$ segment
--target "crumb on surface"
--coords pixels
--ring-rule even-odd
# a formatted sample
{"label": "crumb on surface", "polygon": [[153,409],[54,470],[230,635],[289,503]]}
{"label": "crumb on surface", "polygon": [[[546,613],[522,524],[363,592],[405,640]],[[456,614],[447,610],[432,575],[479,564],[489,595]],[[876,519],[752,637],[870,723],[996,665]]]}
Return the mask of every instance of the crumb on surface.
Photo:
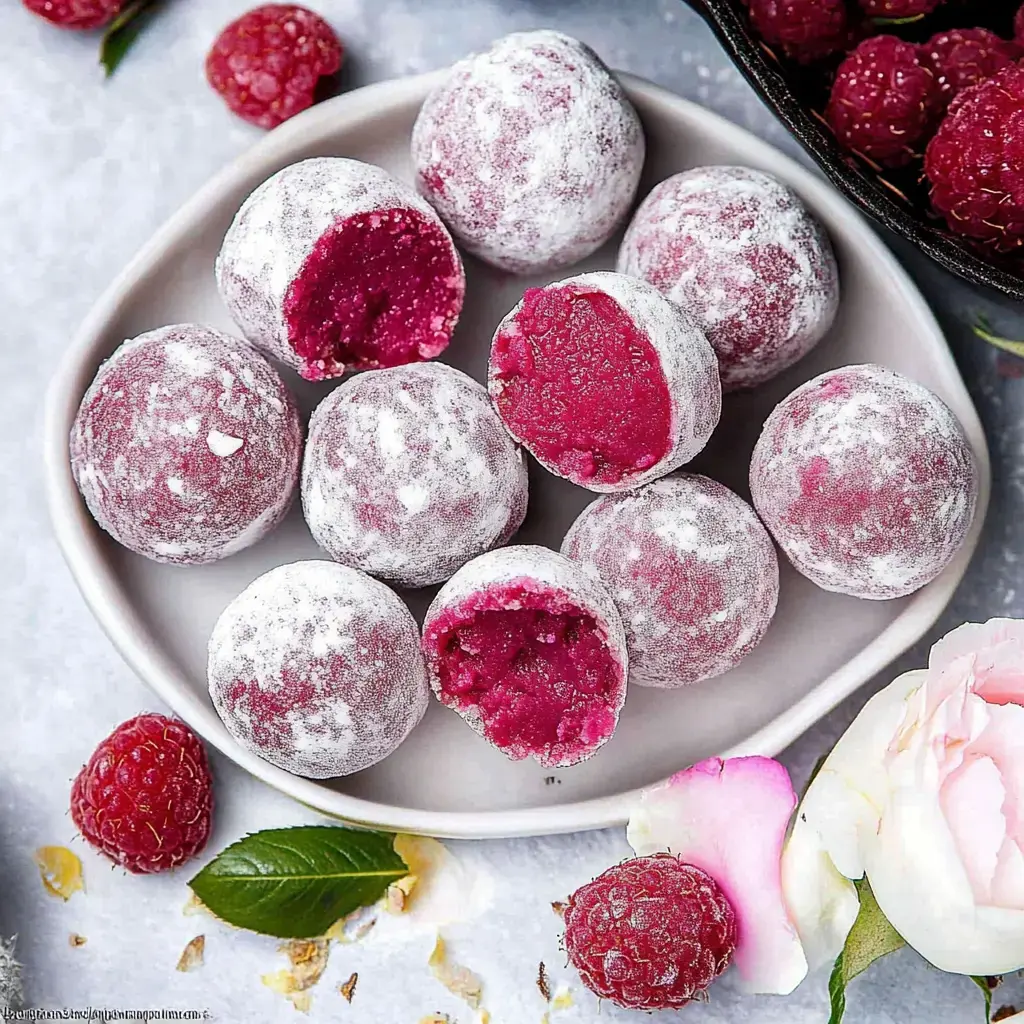
{"label": "crumb on surface", "polygon": [[574,1004],[573,994],[567,985],[561,983],[557,988],[551,1001],[551,1006],[552,1010],[563,1010],[571,1008]]}
{"label": "crumb on surface", "polygon": [[427,963],[434,976],[448,991],[462,999],[474,1010],[480,1007],[483,986],[480,978],[467,968],[449,959],[444,939],[438,934],[435,945]]}
{"label": "crumb on surface", "polygon": [[563,919],[567,904],[561,901],[553,901],[551,905],[552,911],[559,917]]}
{"label": "crumb on surface", "polygon": [[176,970],[180,972],[187,972],[202,966],[204,962],[205,944],[205,935],[199,934],[189,941],[182,952],[176,966]]}
{"label": "crumb on surface", "polygon": [[82,863],[75,853],[63,846],[44,846],[37,849],[34,854],[34,859],[39,871],[45,891],[50,895],[67,902],[76,891],[85,891]]}
{"label": "crumb on surface", "polygon": [[295,1008],[301,1012],[308,1012],[311,1005],[310,989],[318,983],[326,968],[329,955],[329,940],[325,938],[311,939],[294,939],[283,943],[277,948],[287,956],[291,964],[291,969],[284,969],[260,976],[262,983],[273,991],[283,995],[290,1000]]}
{"label": "crumb on surface", "polygon": [[79,948],[87,943],[87,937],[74,932],[69,933],[69,945],[73,948]]}
{"label": "crumb on surface", "polygon": [[536,982],[537,986],[540,993],[546,1002],[550,1003],[552,998],[552,994],[546,968],[544,962],[540,960]]}
{"label": "crumb on surface", "polygon": [[354,996],[359,977],[357,972],[353,972],[347,980],[339,988],[339,992],[346,1001],[351,1004]]}

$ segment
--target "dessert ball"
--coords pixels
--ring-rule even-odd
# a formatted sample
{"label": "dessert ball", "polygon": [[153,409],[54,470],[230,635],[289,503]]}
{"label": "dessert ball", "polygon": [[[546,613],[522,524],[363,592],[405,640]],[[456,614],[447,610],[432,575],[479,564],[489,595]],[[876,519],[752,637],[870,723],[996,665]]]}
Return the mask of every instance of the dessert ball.
{"label": "dessert ball", "polygon": [[765,173],[742,167],[710,166],[679,173],[658,184],[639,207],[625,235],[618,257],[618,271],[647,281],[686,309],[702,328],[718,356],[722,384],[725,391],[755,386],[777,375],[811,350],[829,330],[838,308],[839,286],[835,260],[826,234],[792,189]]}
{"label": "dessert ball", "polygon": [[71,468],[79,488],[96,522],[126,548],[159,562],[197,565],[229,556],[257,542],[282,520],[290,506],[297,486],[302,449],[302,426],[293,400],[273,367],[247,343],[195,323],[161,327],[122,344],[100,368],[82,401],[70,437]]}
{"label": "dessert ball", "polygon": [[424,622],[423,646],[434,692],[443,704],[455,710],[474,730],[514,761],[532,756],[544,767],[566,767],[588,758],[613,734],[625,696],[627,665],[626,642],[620,617],[606,590],[571,561],[545,547],[513,546],[486,553],[461,568],[435,597]]}
{"label": "dessert ball", "polygon": [[227,308],[250,342],[313,381],[342,375],[346,371],[392,366],[433,358],[446,348],[462,307],[465,283],[461,260],[447,231],[428,203],[379,167],[344,158],[314,158],[285,167],[258,187],[242,205],[224,240],[216,265],[218,288]]}
{"label": "dessert ball", "polygon": [[817,376],[784,399],[769,416],[753,453],[749,479],[757,512],[796,569],[823,589],[869,599],[887,599],[908,595],[934,579],[953,558],[969,531],[976,507],[978,473],[972,449],[958,420],[939,398],[922,386],[887,368],[870,364],[845,367]]}
{"label": "dessert ball", "polygon": [[527,505],[527,472],[521,453],[502,426],[482,386],[462,372],[437,362],[393,368],[359,375],[329,393],[312,417],[303,468],[302,493],[306,520],[316,541],[336,560],[401,585],[416,587],[447,580],[464,562],[509,539],[523,521]]}
{"label": "dessert ball", "polygon": [[698,325],[681,309],[644,282],[612,273],[589,273],[527,291],[519,304],[503,319],[494,336],[489,363],[489,392],[506,429],[548,470],[594,491],[607,492],[633,488],[668,473],[694,457],[704,446],[718,422],[721,409],[721,389],[715,355]]}
{"label": "dessert ball", "polygon": [[656,481],[630,493],[600,497],[583,511],[565,537],[561,552],[598,577],[611,595],[621,615],[627,636],[630,683],[670,689],[716,676],[736,666],[761,640],[774,615],[779,592],[779,570],[773,543],[751,507],[726,487],[701,475],[678,474]]}
{"label": "dessert ball", "polygon": [[372,766],[395,751],[422,718],[430,696],[417,627],[407,607],[389,588],[355,569],[325,561],[303,561],[274,568],[258,578],[228,605],[217,621],[209,643],[208,682],[213,703],[229,732],[240,744],[283,770],[313,779],[347,775]]}
{"label": "dessert ball", "polygon": [[645,146],[640,120],[617,80],[589,47],[566,35],[550,31],[514,33],[495,42],[488,51],[460,61],[425,101],[412,132],[412,157],[419,191],[431,202],[465,249],[489,263],[512,273],[533,273],[569,266],[590,254],[607,240],[630,208],[643,166]]}

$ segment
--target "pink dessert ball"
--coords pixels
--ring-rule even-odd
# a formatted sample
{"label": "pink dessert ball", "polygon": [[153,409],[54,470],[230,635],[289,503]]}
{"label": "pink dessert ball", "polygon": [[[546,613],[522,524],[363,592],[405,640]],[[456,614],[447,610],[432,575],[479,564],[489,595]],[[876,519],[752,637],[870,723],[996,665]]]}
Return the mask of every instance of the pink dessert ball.
{"label": "pink dessert ball", "polygon": [[466,285],[461,260],[448,232],[428,203],[379,167],[345,158],[313,158],[285,167],[259,186],[242,205],[226,235],[216,265],[217,286],[230,313],[249,341],[311,381],[340,376],[346,371],[398,365],[433,358],[447,347],[461,310]]}
{"label": "pink dessert ball", "polygon": [[744,167],[712,166],[696,168],[670,177],[655,187],[638,208],[620,247],[617,270],[649,282],[688,311],[704,331],[718,356],[723,387],[726,391],[752,387],[775,376],[807,354],[829,330],[838,309],[839,287],[836,263],[825,231],[791,188],[767,174]]}
{"label": "pink dessert ball", "polygon": [[227,557],[259,541],[285,517],[295,494],[302,451],[302,426],[294,402],[274,368],[247,343],[195,323],[162,327],[123,343],[101,367],[82,401],[70,437],[71,465],[75,480],[96,522],[122,545],[157,562],[200,564]]}
{"label": "pink dessert ball", "polygon": [[516,274],[553,270],[576,263],[600,247],[613,233],[632,203],[643,166],[645,146],[640,120],[617,80],[589,47],[570,37],[550,30],[515,33],[494,42],[489,50],[460,61],[425,101],[412,132],[412,156],[418,189],[433,205],[466,250],[493,265]]}
{"label": "pink dessert ball", "polygon": [[790,394],[772,412],[755,447],[749,472],[754,507],[795,568],[823,589],[875,600],[906,596],[935,579],[955,555],[969,532],[976,508],[978,473],[974,455],[960,422],[935,394],[891,369],[871,364],[845,367],[819,375]]}
{"label": "pink dessert ball", "polygon": [[779,589],[779,570],[774,544],[750,506],[726,487],[704,476],[681,474],[667,477],[626,494],[602,496],[586,508],[573,524],[563,542],[562,553],[596,575],[611,595],[621,615],[627,636],[630,683],[669,689],[717,676],[736,666],[761,641],[775,613]]}
{"label": "pink dessert ball", "polygon": [[615,605],[600,583],[571,561],[545,547],[511,546],[484,554],[460,569],[435,597],[424,622],[423,645],[433,690],[442,703],[456,711],[474,730],[513,761],[533,756],[544,767],[567,767],[590,757],[613,734],[624,699],[628,666],[625,634]]}
{"label": "pink dessert ball", "polygon": [[402,601],[385,585],[356,570],[328,561],[303,561],[277,567],[259,577],[228,605],[215,625],[208,647],[208,684],[213,703],[230,734],[242,745],[283,770],[311,779],[345,776],[372,766],[393,752],[421,720],[430,697],[416,623]]}
{"label": "pink dessert ball", "polygon": [[551,472],[597,492],[625,491],[664,475],[693,458],[705,446],[720,417],[721,391],[716,357],[701,330],[684,311],[643,281],[604,272],[584,274],[539,288],[528,289],[520,303],[503,319],[494,336],[489,363],[489,391],[507,431]]}
{"label": "pink dessert ball", "polygon": [[312,417],[303,468],[302,493],[306,520],[317,543],[336,560],[403,586],[418,587],[447,580],[463,563],[493,547],[505,543],[521,525],[527,509],[527,472],[523,457],[494,412],[485,388],[462,372],[437,362],[363,373],[338,387],[322,401]]}

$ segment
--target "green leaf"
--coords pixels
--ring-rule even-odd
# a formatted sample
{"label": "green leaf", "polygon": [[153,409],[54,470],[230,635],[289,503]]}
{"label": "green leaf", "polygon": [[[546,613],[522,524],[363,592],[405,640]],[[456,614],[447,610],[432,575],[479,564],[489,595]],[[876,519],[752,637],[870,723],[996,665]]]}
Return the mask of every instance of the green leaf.
{"label": "green leaf", "polygon": [[898,17],[889,18],[885,17],[878,17],[871,19],[874,25],[882,27],[898,26],[912,24],[921,21],[926,15],[920,14]]}
{"label": "green leaf", "polygon": [[160,0],[134,0],[123,8],[119,14],[107,28],[101,41],[100,62],[108,78],[113,74],[160,3]]}
{"label": "green leaf", "polygon": [[337,921],[361,907],[375,903],[392,883],[409,874],[406,864],[394,850],[392,834],[327,826],[303,826],[268,830],[252,834],[228,847],[188,883],[198,898],[214,915],[239,928],[284,938],[311,938],[321,936]]}
{"label": "green leaf", "polygon": [[988,976],[970,976],[971,980],[982,990],[985,1002],[985,1024],[991,1024],[992,1016],[992,996],[994,989],[1001,983],[1001,978]]}
{"label": "green leaf", "polygon": [[829,1024],[841,1024],[845,1011],[845,993],[847,985],[875,961],[905,945],[903,938],[896,932],[877,904],[866,877],[856,883],[860,904],[860,909],[842,951],[836,961],[829,982],[831,1009]]}
{"label": "green leaf", "polygon": [[1024,358],[1024,341],[1019,341],[1007,339],[994,334],[990,322],[983,316],[979,316],[972,328],[975,335],[997,348],[1022,358]]}

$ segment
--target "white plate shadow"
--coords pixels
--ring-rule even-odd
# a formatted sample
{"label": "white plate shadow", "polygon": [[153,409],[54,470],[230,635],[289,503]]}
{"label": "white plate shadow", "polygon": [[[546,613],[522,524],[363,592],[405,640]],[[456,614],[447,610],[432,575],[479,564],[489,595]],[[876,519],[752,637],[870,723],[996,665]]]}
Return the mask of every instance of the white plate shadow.
{"label": "white plate shadow", "polygon": [[[721,428],[693,466],[745,494],[749,452],[771,407],[797,384],[830,367],[855,362],[879,362],[910,375],[943,396],[965,427],[982,471],[978,516],[965,546],[939,579],[908,599],[871,603],[820,591],[783,564],[780,609],[763,643],[739,668],[719,679],[671,693],[632,687],[617,734],[592,760],[554,773],[530,762],[510,763],[437,702],[407,742],[385,762],[352,777],[324,782],[299,779],[264,762],[234,742],[212,708],[205,686],[205,645],[214,621],[229,599],[274,564],[320,556],[296,508],[282,527],[257,546],[215,565],[196,568],[163,567],[122,550],[94,525],[74,485],[68,462],[68,436],[77,406],[98,365],[123,339],[170,322],[199,321],[237,333],[216,294],[212,263],[229,222],[247,192],[279,167],[312,155],[345,155],[376,163],[409,180],[407,141],[418,107],[444,71],[366,87],[316,106],[270,134],[218,175],[163,226],[100,298],[71,344],[50,387],[45,414],[45,470],[49,505],[57,539],[84,597],[109,637],[138,675],[199,734],[255,776],[328,815],[391,829],[467,838],[547,834],[608,826],[625,821],[636,791],[705,756],[778,752],[915,642],[936,620],[958,584],[977,543],[989,498],[991,468],[982,428],[937,323],[912,282],[865,221],[839,193],[779,151],[718,116],[633,76],[621,76],[644,121],[650,147],[643,191],[668,174],[704,163],[736,163],[761,168],[790,183],[828,228],[840,263],[843,297],[839,319],[825,342],[796,368],[754,393],[727,397]],[[445,359],[482,379],[490,336],[500,318],[537,279],[513,279],[467,259],[469,287],[463,319]],[[594,496],[531,467],[531,510],[518,539],[557,547],[569,522]],[[330,385],[311,386],[283,371],[307,412]],[[616,240],[580,269],[611,269]],[[419,616],[433,590],[406,595]]]}

